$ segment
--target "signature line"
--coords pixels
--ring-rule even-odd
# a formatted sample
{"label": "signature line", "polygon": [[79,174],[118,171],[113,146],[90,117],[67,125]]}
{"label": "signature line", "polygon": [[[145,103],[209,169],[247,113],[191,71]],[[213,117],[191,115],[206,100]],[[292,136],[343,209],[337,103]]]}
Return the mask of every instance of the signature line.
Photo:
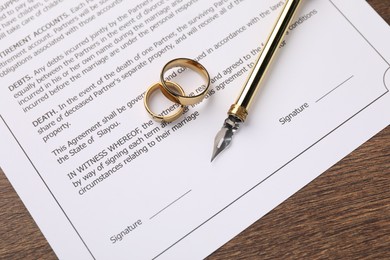
{"label": "signature line", "polygon": [[353,75],[340,84],[327,93],[315,102],[317,103],[327,96],[340,87],[346,83],[354,77],[354,75]]}
{"label": "signature line", "polygon": [[150,216],[150,220],[157,216],[158,215],[169,207],[171,206],[178,201],[191,192],[193,190],[190,190],[188,191],[172,202],[159,211],[151,217]]}

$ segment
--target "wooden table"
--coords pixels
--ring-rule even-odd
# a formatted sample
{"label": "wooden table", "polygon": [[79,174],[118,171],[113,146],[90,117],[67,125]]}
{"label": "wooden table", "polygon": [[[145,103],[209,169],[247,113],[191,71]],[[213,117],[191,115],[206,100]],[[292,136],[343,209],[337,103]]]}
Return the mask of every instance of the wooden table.
{"label": "wooden table", "polygon": [[[215,252],[207,260],[246,259],[390,259],[390,128],[389,126],[308,185]],[[0,259],[56,259],[55,255],[26,209],[0,169]],[[390,22],[390,0],[370,0],[368,1],[389,24]]]}

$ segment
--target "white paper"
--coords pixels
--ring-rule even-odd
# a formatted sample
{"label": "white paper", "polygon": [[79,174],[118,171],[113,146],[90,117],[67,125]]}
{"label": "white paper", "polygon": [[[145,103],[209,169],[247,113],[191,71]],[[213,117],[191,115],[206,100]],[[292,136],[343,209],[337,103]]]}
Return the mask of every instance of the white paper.
{"label": "white paper", "polygon": [[[281,8],[283,1],[255,1],[245,0],[223,1],[102,1],[6,1],[0,8],[0,73],[2,84],[0,99],[1,166],[60,259],[201,259],[208,255],[272,209],[390,123],[389,71],[390,51],[390,33],[388,25],[362,0],[304,1],[279,53],[245,123],[235,137],[232,146],[210,164],[214,136],[222,125],[228,108],[234,102],[256,56]],[[213,82],[207,99],[194,107],[190,106],[185,115],[169,125],[162,125],[151,120],[144,109],[142,95],[148,86],[158,81],[161,68],[170,60],[179,57],[197,58],[208,70]],[[109,149],[116,142],[119,147],[113,151]]]}

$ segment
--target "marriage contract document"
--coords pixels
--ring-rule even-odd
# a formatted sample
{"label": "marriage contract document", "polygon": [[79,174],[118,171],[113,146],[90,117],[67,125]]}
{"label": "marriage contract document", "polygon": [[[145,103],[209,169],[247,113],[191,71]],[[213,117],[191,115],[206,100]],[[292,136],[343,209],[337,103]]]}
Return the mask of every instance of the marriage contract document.
{"label": "marriage contract document", "polygon": [[[213,1],[191,0],[146,0],[142,1],[98,0],[69,1],[55,0],[7,0],[0,4],[0,139],[0,165],[60,259],[202,259],[264,215],[389,124],[390,120],[390,33],[389,26],[362,0],[316,0],[304,1],[289,29],[269,75],[257,97],[245,126],[236,137],[232,146],[211,164],[210,159],[214,137],[247,76],[284,2],[273,0],[225,0]],[[158,81],[161,69],[169,60],[180,57],[194,58],[207,68],[211,77],[211,88],[202,103],[188,107],[180,118],[169,124],[150,120],[142,104],[146,88]],[[199,88],[185,89],[186,93],[195,95],[203,90]],[[174,80],[183,71],[172,71],[169,76]]]}

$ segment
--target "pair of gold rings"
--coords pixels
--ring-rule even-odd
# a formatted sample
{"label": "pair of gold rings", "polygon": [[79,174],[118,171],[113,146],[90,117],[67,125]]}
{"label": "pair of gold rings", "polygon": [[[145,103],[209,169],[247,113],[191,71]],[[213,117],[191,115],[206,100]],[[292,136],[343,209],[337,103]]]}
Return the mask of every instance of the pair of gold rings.
{"label": "pair of gold rings", "polygon": [[[147,89],[144,100],[144,105],[147,111],[152,117],[154,119],[158,121],[172,122],[173,121],[180,117],[183,113],[185,106],[189,105],[193,105],[201,102],[206,95],[209,89],[210,83],[210,77],[208,72],[203,65],[196,61],[191,59],[185,58],[179,58],[170,61],[164,66],[160,74],[160,82],[154,84]],[[200,75],[204,79],[205,83],[204,87],[200,93],[195,95],[186,95],[184,90],[180,85],[176,83],[171,81],[165,80],[165,75],[168,70],[179,67],[187,69],[188,68]],[[175,103],[179,105],[179,106],[173,113],[166,115],[157,114],[151,110],[149,105],[151,94],[158,90],[160,90],[166,98]]]}

